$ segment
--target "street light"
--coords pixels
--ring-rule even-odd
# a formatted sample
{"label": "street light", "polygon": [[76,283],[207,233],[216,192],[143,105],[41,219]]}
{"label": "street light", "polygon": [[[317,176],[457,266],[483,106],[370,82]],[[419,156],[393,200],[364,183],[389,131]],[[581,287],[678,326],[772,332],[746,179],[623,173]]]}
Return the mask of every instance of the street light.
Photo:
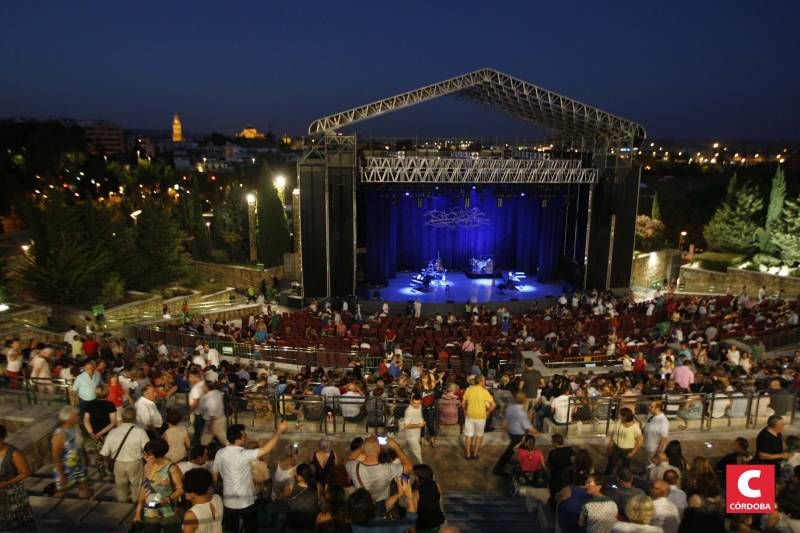
{"label": "street light", "polygon": [[138,224],[138,216],[141,215],[142,211],[143,210],[139,209],[134,211],[129,215],[132,217],[135,223],[136,224]]}
{"label": "street light", "polygon": [[284,191],[287,181],[283,175],[279,175],[274,178],[274,185],[277,190],[280,199],[282,204],[285,204],[285,196]]}
{"label": "street light", "polygon": [[206,220],[205,225],[207,229],[207,233],[209,241],[211,240],[211,236],[210,231],[211,222]]}
{"label": "street light", "polygon": [[256,235],[257,229],[257,221],[256,217],[257,211],[257,198],[255,194],[251,192],[246,195],[246,199],[248,207],[248,228],[250,260],[253,264],[257,262],[257,239]]}
{"label": "street light", "polygon": [[679,250],[683,251],[683,245],[688,234],[687,230],[682,230],[680,233],[679,241],[678,246]]}

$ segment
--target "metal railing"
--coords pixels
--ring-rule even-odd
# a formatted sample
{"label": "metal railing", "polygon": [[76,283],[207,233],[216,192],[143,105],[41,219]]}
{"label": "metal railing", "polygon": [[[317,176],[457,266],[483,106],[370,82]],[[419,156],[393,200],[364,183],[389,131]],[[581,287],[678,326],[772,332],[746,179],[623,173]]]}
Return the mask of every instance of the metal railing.
{"label": "metal railing", "polygon": [[[647,406],[654,401],[661,402],[663,412],[671,422],[688,431],[706,431],[729,428],[754,429],[764,426],[770,414],[778,414],[786,418],[789,424],[794,424],[798,400],[798,394],[784,391],[777,395],[769,391],[744,391],[705,393],[665,393],[657,395],[637,395],[595,398],[575,396],[569,396],[567,423],[555,423],[555,430],[568,433],[572,430],[581,433],[584,425],[589,425],[589,434],[607,435],[610,427],[618,418],[621,409],[627,407],[631,409],[639,423],[644,426],[649,415]],[[724,402],[724,408],[718,408]]]}

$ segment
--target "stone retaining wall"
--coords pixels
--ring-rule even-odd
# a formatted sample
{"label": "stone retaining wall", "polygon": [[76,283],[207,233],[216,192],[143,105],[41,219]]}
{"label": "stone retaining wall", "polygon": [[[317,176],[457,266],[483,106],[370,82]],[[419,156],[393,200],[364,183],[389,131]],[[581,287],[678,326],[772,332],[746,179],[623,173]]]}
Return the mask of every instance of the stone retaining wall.
{"label": "stone retaining wall", "polygon": [[8,329],[23,326],[43,327],[48,325],[52,310],[50,307],[35,305],[27,305],[26,303],[25,308],[18,310],[11,310],[0,313],[0,330]]}
{"label": "stone retaining wall", "polygon": [[742,286],[746,286],[748,294],[752,297],[757,297],[759,288],[765,286],[768,295],[773,295],[783,288],[785,298],[795,298],[800,296],[800,277],[781,276],[729,267],[726,272],[712,271],[683,265],[680,269],[680,277],[682,290],[686,292],[698,292],[725,293],[729,285],[737,295],[741,292]]}
{"label": "stone retaining wall", "polygon": [[651,287],[654,282],[659,282],[666,278],[670,281],[674,280],[677,276],[681,261],[681,252],[676,249],[666,249],[647,253],[641,253],[634,257],[632,265],[631,283],[631,287],[647,288]]}
{"label": "stone retaining wall", "polygon": [[260,285],[263,278],[270,285],[272,276],[277,276],[280,280],[285,278],[284,266],[273,267],[260,270],[255,268],[232,265],[219,264],[197,261],[193,261],[193,266],[204,278],[209,279],[213,278],[216,281],[235,288],[245,289],[251,286],[257,289]]}

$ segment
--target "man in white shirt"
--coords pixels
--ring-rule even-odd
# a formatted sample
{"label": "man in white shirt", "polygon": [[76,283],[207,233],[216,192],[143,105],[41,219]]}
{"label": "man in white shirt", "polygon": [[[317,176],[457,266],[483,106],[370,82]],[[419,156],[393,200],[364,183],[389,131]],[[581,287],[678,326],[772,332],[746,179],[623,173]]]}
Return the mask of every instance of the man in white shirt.
{"label": "man in white shirt", "polygon": [[680,522],[680,514],[675,504],[667,498],[670,491],[670,486],[665,480],[656,480],[651,483],[650,494],[652,498],[655,512],[650,524],[662,528],[665,533],[677,533]]}
{"label": "man in white shirt", "polygon": [[270,453],[276,446],[281,436],[288,428],[288,423],[284,420],[279,425],[277,431],[269,441],[260,448],[249,450],[244,449],[247,439],[245,426],[240,424],[233,425],[227,429],[227,440],[231,443],[217,452],[212,467],[212,475],[216,483],[222,476],[223,488],[223,501],[224,509],[223,513],[224,531],[258,531],[258,519],[257,510],[255,505],[256,497],[252,474],[252,463]]}
{"label": "man in white shirt", "polygon": [[205,351],[205,347],[201,347],[199,350],[196,350],[192,358],[192,364],[195,365],[201,369],[205,369],[207,365],[206,360]]}
{"label": "man in white shirt", "polygon": [[75,330],[75,326],[71,325],[69,330],[65,333],[64,338],[64,342],[65,344],[69,344],[71,345],[75,340],[75,338],[79,336],[79,333]]}
{"label": "man in white shirt", "polygon": [[668,500],[672,502],[678,510],[679,518],[682,519],[684,512],[688,505],[687,500],[687,496],[685,492],[677,486],[681,477],[676,470],[668,470],[663,474],[664,481],[669,484],[669,493],[667,496]]}
{"label": "man in white shirt", "polygon": [[168,348],[165,343],[164,340],[160,340],[162,341],[159,341],[158,349],[158,353],[162,356],[166,357],[167,356],[169,352]]}
{"label": "man in white shirt", "polygon": [[352,419],[358,418],[363,413],[362,408],[364,404],[365,400],[364,396],[358,391],[358,387],[352,383],[348,385],[347,392],[341,396],[340,405],[342,416]]}
{"label": "man in white shirt", "polygon": [[220,368],[221,359],[219,351],[214,348],[207,347],[206,358],[208,366],[213,366],[216,368]]}
{"label": "man in white shirt", "polygon": [[336,398],[342,395],[338,387],[328,382],[328,378],[323,378],[324,385],[321,390],[320,394],[325,400],[325,404],[328,409],[332,409]]}
{"label": "man in white shirt", "polygon": [[114,478],[116,499],[119,503],[136,502],[138,498],[143,476],[143,449],[150,439],[144,430],[134,425],[136,418],[136,412],[131,406],[122,410],[122,423],[107,434],[99,455],[114,459]]}
{"label": "man in white shirt", "polygon": [[35,356],[30,360],[31,378],[37,378],[43,380],[52,378],[50,364],[49,360],[53,352],[52,348],[45,347],[39,350],[37,350]]}
{"label": "man in white shirt", "polygon": [[661,401],[651,401],[648,407],[649,415],[646,421],[643,429],[644,441],[644,447],[648,454],[648,458],[653,458],[658,452],[663,452],[666,446],[669,434],[669,421],[662,411]]}
{"label": "man in white shirt", "polygon": [[421,396],[418,392],[412,396],[410,404],[406,409],[404,413],[403,426],[406,436],[406,445],[409,451],[410,458],[414,460],[415,464],[423,464],[423,460],[421,446],[421,430],[425,425],[421,408]]}
{"label": "man in white shirt", "polygon": [[205,421],[200,410],[200,402],[206,390],[206,386],[201,371],[197,369],[193,369],[189,371],[187,378],[191,386],[188,397],[189,418],[193,429],[192,444],[195,446],[200,444],[201,438],[205,425]]}
{"label": "man in white shirt", "polygon": [[155,403],[156,395],[156,389],[151,385],[146,385],[142,392],[142,396],[135,402],[136,417],[136,421],[139,426],[147,431],[151,435],[159,430],[163,425],[163,418]]}
{"label": "man in white shirt", "polygon": [[560,424],[566,424],[569,420],[569,399],[568,388],[566,387],[561,393],[561,394],[553,399],[551,403],[551,407],[553,411],[553,418],[555,423]]}
{"label": "man in white shirt", "polygon": [[227,421],[225,414],[224,399],[222,392],[212,386],[209,388],[207,384],[207,390],[200,400],[199,410],[205,422],[205,430],[201,438],[201,443],[206,446],[216,437],[219,442],[224,445],[229,444],[226,437]]}

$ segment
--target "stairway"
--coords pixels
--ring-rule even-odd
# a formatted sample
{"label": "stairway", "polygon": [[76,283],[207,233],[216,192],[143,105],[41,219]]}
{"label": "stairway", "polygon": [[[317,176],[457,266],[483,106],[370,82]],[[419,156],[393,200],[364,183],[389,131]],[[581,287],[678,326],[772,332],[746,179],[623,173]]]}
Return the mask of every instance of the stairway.
{"label": "stairway", "polygon": [[518,533],[546,533],[553,530],[549,527],[543,527],[538,518],[538,514],[527,510],[524,497],[520,496],[511,497],[499,492],[445,492],[441,500],[448,525],[457,526],[462,533],[483,532]]}

